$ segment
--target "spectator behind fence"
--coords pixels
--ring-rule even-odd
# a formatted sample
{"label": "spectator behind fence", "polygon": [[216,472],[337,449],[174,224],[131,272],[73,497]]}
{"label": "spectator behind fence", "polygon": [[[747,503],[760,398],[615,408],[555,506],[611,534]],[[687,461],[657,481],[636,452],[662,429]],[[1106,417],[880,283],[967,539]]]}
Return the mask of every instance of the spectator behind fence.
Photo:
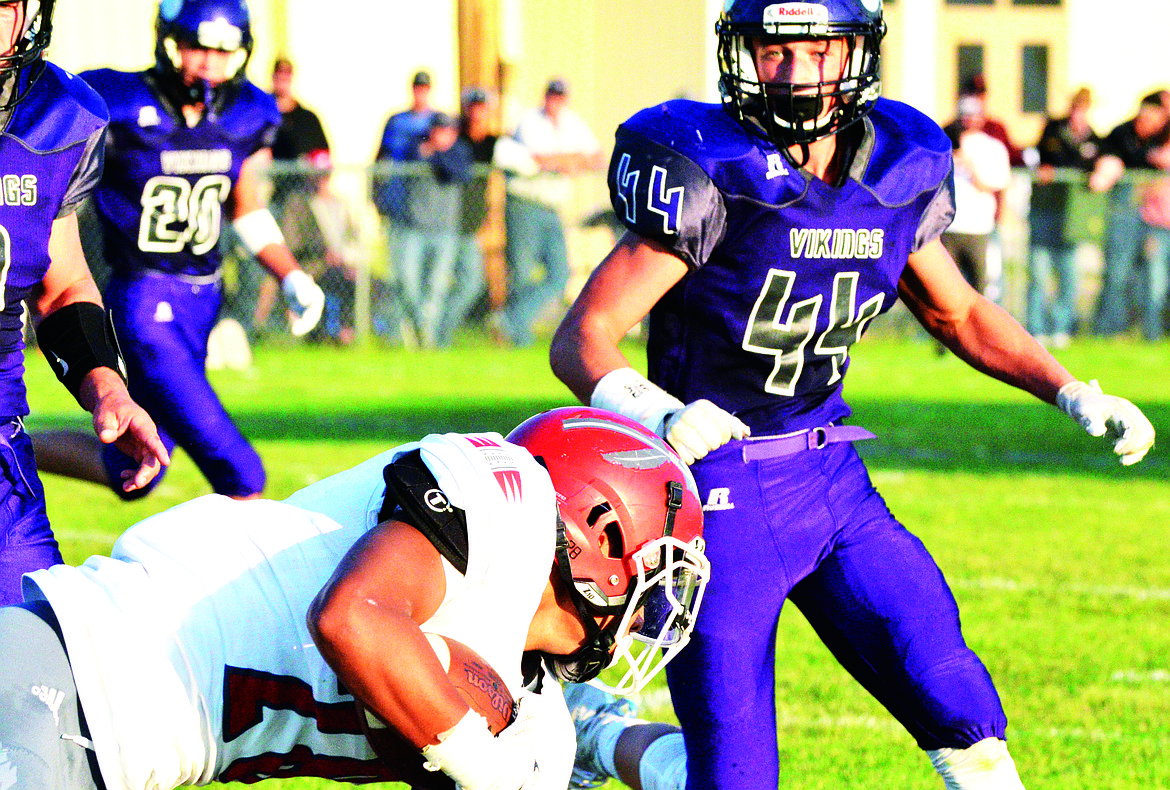
{"label": "spectator behind fence", "polygon": [[997,193],[1007,187],[1011,176],[1008,151],[1005,144],[984,132],[983,102],[976,95],[962,96],[958,104],[958,119],[946,128],[953,147],[955,200],[956,206],[954,220],[942,237],[942,242],[967,280],[976,290],[993,299],[999,297],[1001,274],[999,266],[989,267],[988,248],[990,237],[996,227]]}
{"label": "spectator behind fence", "polygon": [[1167,268],[1170,263],[1170,246],[1165,228],[1152,227],[1143,220],[1141,203],[1146,190],[1121,177],[1127,170],[1153,172],[1166,169],[1165,152],[1170,114],[1157,91],[1142,98],[1137,115],[1113,129],[1101,144],[1101,153],[1088,182],[1094,192],[1109,191],[1110,210],[1106,230],[1102,284],[1094,322],[1094,333],[1101,335],[1112,335],[1126,331],[1130,322],[1129,278],[1135,272],[1139,257],[1145,253],[1148,268],[1140,311],[1144,336],[1151,340],[1160,338],[1163,332],[1162,315],[1166,292]]}
{"label": "spectator behind fence", "polygon": [[1089,119],[1092,97],[1088,87],[1083,87],[1074,94],[1066,117],[1048,119],[1037,145],[1039,163],[1033,177],[1029,214],[1030,239],[1026,323],[1028,331],[1043,343],[1058,348],[1067,346],[1076,324],[1076,306],[1079,281],[1075,259],[1076,246],[1067,227],[1069,202],[1072,190],[1082,188],[1066,180],[1054,181],[1056,167],[1091,171],[1099,151],[1100,139],[1090,126]]}
{"label": "spectator behind fence", "polygon": [[456,244],[456,254],[450,289],[436,335],[436,346],[449,347],[455,334],[485,290],[484,258],[479,235],[489,213],[487,167],[492,163],[498,136],[491,131],[489,95],[484,89],[474,86],[465,90],[461,98],[461,116],[459,122],[459,141],[470,152],[475,169],[464,184],[461,197],[461,213]]}
{"label": "spectator behind fence", "polygon": [[966,81],[961,92],[963,96],[973,96],[979,99],[983,108],[983,132],[1003,143],[1008,152],[1011,167],[1021,167],[1025,165],[1022,149],[1015,145],[1010,136],[1005,125],[999,120],[991,116],[987,111],[987,88],[985,76],[979,72]]}
{"label": "spectator behind fence", "polygon": [[434,348],[439,342],[438,332],[453,278],[462,213],[462,193],[472,174],[472,152],[470,146],[459,138],[457,121],[446,113],[434,112],[427,133],[415,143],[410,161],[425,163],[428,167],[409,178],[402,208],[403,224],[399,231],[401,239],[397,269],[401,292],[409,320],[421,345]]}
{"label": "spectator behind fence", "polygon": [[[282,56],[275,59],[272,76],[272,95],[282,116],[272,146],[272,156],[275,163],[294,163],[317,151],[328,151],[330,147],[324,129],[316,113],[302,105],[292,94],[294,70],[291,60]],[[298,181],[299,176],[278,171],[273,174],[273,190],[272,201],[275,210],[280,208],[288,191],[296,189],[301,185]]]}
{"label": "spectator behind fence", "polygon": [[[379,174],[376,167],[371,183],[372,198],[378,212],[386,221],[389,261],[387,271],[390,281],[386,298],[376,305],[375,328],[393,339],[401,334],[401,339],[409,344],[416,340],[412,327],[402,314],[404,309],[397,269],[403,254],[404,230],[407,224],[406,209],[406,194],[409,184],[408,176],[400,172]],[[414,74],[411,83],[411,104],[409,108],[391,115],[384,128],[375,163],[402,163],[415,157],[414,149],[420,138],[427,133],[431,118],[435,110],[431,105],[432,79],[428,71],[420,70]]]}
{"label": "spectator behind fence", "polygon": [[499,339],[521,347],[533,343],[533,325],[551,301],[563,299],[570,272],[565,235],[560,214],[572,196],[572,184],[568,176],[601,168],[606,160],[598,141],[584,121],[568,105],[568,87],[563,79],[553,79],[548,83],[542,107],[531,110],[522,117],[513,137],[530,151],[531,159],[527,167],[510,172],[508,179],[505,211],[508,294],[503,310],[492,316],[492,326]]}
{"label": "spectator behind fence", "polygon": [[282,230],[288,245],[302,266],[315,278],[325,293],[325,306],[321,321],[308,336],[313,341],[329,340],[344,345],[350,344],[354,337],[353,318],[354,314],[356,266],[361,255],[357,226],[346,202],[331,190],[332,161],[328,150],[319,150],[305,156],[302,161],[311,169],[305,179],[307,189],[299,190],[288,195],[281,221]]}

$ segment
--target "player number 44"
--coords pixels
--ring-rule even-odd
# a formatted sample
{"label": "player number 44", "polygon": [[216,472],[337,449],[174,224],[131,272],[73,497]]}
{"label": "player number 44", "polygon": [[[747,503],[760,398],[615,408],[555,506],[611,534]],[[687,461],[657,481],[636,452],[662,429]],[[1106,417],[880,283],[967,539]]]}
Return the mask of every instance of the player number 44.
{"label": "player number 44", "polygon": [[818,294],[788,306],[797,276],[795,272],[772,268],[768,275],[747,322],[742,346],[745,350],[774,357],[773,369],[765,384],[765,390],[778,395],[793,396],[810,358],[825,357],[830,364],[824,386],[839,380],[851,345],[859,339],[868,323],[881,312],[885,294],[879,293],[856,307],[859,272],[840,272],[834,278],[828,327],[818,334],[815,330],[825,295]]}

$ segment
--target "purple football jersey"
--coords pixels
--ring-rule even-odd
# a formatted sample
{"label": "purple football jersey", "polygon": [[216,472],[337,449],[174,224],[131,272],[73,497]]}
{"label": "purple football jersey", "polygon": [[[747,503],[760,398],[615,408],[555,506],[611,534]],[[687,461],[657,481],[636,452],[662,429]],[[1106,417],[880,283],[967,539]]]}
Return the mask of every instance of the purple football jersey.
{"label": "purple football jersey", "polygon": [[875,317],[891,308],[908,254],[940,235],[953,213],[950,143],[936,124],[904,104],[882,99],[864,122],[849,172],[839,185],[828,185],[799,169],[769,142],[745,132],[720,106],[677,100],[638,113],[618,129],[610,171],[611,197],[619,218],[635,233],[663,244],[683,258],[691,270],[651,311],[648,356],[650,379],[687,403],[703,397],[742,418],[758,436],[804,429],[839,421],[851,413],[841,394],[851,347]]}
{"label": "purple football jersey", "polygon": [[217,248],[225,217],[225,207],[245,159],[260,149],[270,146],[281,117],[272,98],[247,80],[227,88],[224,105],[189,128],[178,111],[163,95],[151,71],[131,73],[103,69],[81,75],[106,99],[111,111],[105,175],[95,192],[95,206],[102,223],[107,261],[115,271],[125,273],[146,270],[202,277],[216,272],[223,260]]}
{"label": "purple football jersey", "polygon": [[53,221],[74,211],[100,177],[103,135],[106,125],[106,108],[100,97],[78,78],[49,63],[24,100],[16,105],[0,137],[0,416],[19,416],[29,413],[23,377],[23,304],[43,279],[49,267],[48,243]]}

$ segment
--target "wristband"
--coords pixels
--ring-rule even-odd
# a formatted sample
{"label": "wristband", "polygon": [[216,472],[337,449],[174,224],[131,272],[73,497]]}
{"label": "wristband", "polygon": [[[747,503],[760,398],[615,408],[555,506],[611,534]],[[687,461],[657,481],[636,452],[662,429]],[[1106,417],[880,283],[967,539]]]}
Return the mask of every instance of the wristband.
{"label": "wristband", "polygon": [[41,321],[36,330],[37,341],[58,379],[81,404],[80,387],[88,373],[99,367],[107,367],[115,371],[125,382],[127,378],[125,364],[118,347],[113,326],[106,311],[94,302],[80,301],[65,305],[51,313]]}
{"label": "wristband", "polygon": [[613,369],[599,380],[590,397],[590,407],[610,410],[636,421],[659,436],[664,436],[664,424],[669,414],[685,407],[684,403],[651,382],[631,367]]}
{"label": "wristband", "polygon": [[254,256],[270,244],[285,244],[285,239],[281,230],[274,217],[267,208],[260,208],[236,218],[233,222],[233,227],[245,248]]}

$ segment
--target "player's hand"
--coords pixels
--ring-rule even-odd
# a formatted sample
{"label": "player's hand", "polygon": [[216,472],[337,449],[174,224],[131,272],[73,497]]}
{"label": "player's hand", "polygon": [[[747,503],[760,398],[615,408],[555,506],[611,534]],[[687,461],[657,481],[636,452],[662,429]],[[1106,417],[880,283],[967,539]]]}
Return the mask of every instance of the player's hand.
{"label": "player's hand", "polygon": [[289,304],[293,316],[290,322],[290,332],[296,337],[302,336],[312,330],[317,324],[322,314],[325,302],[325,296],[322,290],[308,273],[300,269],[294,269],[282,279],[282,291]]}
{"label": "player's hand", "polygon": [[442,770],[464,790],[536,790],[540,775],[537,759],[537,739],[533,736],[532,725],[519,727],[508,736],[503,736],[519,722],[519,718],[498,736],[493,736],[488,729],[486,719],[470,710],[453,728],[439,735],[439,743],[423,747],[424,767],[430,770]]}
{"label": "player's hand", "polygon": [[693,402],[667,416],[663,425],[664,437],[685,463],[689,465],[733,439],[743,439],[750,435],[750,428],[738,418],[704,398]]}
{"label": "player's hand", "polygon": [[1104,394],[1095,379],[1087,383],[1078,381],[1071,382],[1060,388],[1056,401],[1059,408],[1079,423],[1091,436],[1098,437],[1108,434],[1114,441],[1113,449],[1123,465],[1131,465],[1140,461],[1154,444],[1155,434],[1153,426],[1143,413],[1131,402],[1122,398]]}
{"label": "player's hand", "polygon": [[122,490],[128,493],[146,486],[158,475],[162,468],[170,463],[169,453],[160,438],[153,419],[130,397],[123,383],[115,372],[107,368],[98,368],[91,371],[83,386],[92,387],[94,407],[92,411],[94,432],[103,443],[112,444],[139,463],[137,469],[123,471]]}

